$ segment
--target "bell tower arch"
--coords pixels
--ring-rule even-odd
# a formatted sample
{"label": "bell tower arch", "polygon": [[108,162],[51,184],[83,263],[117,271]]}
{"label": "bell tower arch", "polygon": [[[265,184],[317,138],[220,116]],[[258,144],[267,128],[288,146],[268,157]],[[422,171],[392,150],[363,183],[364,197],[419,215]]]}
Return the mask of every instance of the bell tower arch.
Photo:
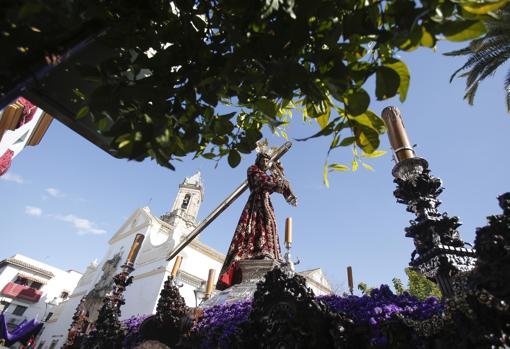
{"label": "bell tower arch", "polygon": [[179,189],[172,207],[170,211],[162,216],[160,218],[170,224],[174,223],[176,218],[179,218],[185,221],[188,225],[190,224],[194,226],[197,224],[197,220],[198,212],[202,202],[204,193],[203,189],[203,185],[200,172],[197,172],[196,174],[190,177],[186,177],[183,182],[179,185]]}

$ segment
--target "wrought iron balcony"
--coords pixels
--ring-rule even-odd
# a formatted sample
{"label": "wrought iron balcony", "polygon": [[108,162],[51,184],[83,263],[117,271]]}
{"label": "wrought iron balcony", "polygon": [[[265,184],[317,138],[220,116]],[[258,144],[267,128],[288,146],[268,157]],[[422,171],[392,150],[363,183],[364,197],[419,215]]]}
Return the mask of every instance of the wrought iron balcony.
{"label": "wrought iron balcony", "polygon": [[42,295],[42,291],[26,286],[17,284],[13,282],[8,282],[1,292],[2,294],[10,297],[24,300],[35,303],[38,302]]}

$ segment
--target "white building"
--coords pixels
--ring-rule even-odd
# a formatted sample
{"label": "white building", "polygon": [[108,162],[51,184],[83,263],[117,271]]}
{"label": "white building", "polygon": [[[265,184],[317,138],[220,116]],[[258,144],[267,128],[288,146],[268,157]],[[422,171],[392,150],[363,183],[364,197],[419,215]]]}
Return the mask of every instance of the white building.
{"label": "white building", "polygon": [[[200,173],[185,179],[180,186],[171,211],[158,218],[146,207],[137,209],[111,238],[105,256],[101,262],[90,264],[78,284],[72,296],[55,309],[53,316],[49,320],[38,342],[38,349],[47,349],[60,348],[66,340],[73,316],[83,297],[90,321],[96,321],[105,294],[111,291],[113,282],[112,277],[121,270],[136,235],[143,234],[145,237],[134,265],[133,281],[124,294],[127,303],[121,307],[122,314],[121,319],[126,319],[133,315],[155,313],[160,292],[172,269],[175,260],[167,261],[166,257],[179,242],[197,226],[197,214],[203,199],[203,186]],[[188,306],[196,306],[195,290],[205,285],[208,275],[209,269],[214,269],[218,275],[224,260],[224,255],[196,239],[179,254],[184,258],[176,280],[182,284],[180,291]],[[309,285],[319,294],[329,293],[330,287],[319,269],[303,276],[310,278]]]}
{"label": "white building", "polygon": [[70,297],[82,274],[73,270],[65,271],[48,265],[19,254],[0,261],[0,312],[3,311],[6,318],[9,329],[11,330],[24,320],[36,319],[43,321],[51,316],[54,311],[55,306],[64,300]]}

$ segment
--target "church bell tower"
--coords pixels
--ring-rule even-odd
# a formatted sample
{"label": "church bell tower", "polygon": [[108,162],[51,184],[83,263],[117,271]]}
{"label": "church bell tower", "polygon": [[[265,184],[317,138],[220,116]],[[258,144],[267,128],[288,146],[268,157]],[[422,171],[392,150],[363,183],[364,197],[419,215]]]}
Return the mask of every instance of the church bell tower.
{"label": "church bell tower", "polygon": [[176,197],[170,212],[165,214],[161,218],[162,220],[170,224],[174,224],[177,219],[183,220],[186,224],[186,225],[194,227],[197,223],[197,217],[199,209],[203,199],[203,185],[200,172],[197,172],[196,174],[190,177],[186,177],[184,181],[179,185],[179,189]]}

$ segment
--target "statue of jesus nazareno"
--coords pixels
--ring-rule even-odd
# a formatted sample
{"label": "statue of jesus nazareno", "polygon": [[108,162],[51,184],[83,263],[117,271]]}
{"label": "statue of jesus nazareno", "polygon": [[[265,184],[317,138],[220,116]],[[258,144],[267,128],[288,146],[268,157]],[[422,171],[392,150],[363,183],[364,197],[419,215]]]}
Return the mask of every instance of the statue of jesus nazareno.
{"label": "statue of jesus nazareno", "polygon": [[271,150],[263,146],[258,152],[255,164],[248,168],[247,173],[248,184],[251,193],[241,215],[232,240],[216,286],[217,290],[224,290],[242,281],[242,276],[238,264],[238,260],[249,259],[260,259],[267,258],[282,261],[274,210],[269,196],[274,192],[280,193],[287,197],[290,193],[289,183],[283,178],[278,177],[274,172],[270,176],[266,173],[268,169],[271,155]]}

